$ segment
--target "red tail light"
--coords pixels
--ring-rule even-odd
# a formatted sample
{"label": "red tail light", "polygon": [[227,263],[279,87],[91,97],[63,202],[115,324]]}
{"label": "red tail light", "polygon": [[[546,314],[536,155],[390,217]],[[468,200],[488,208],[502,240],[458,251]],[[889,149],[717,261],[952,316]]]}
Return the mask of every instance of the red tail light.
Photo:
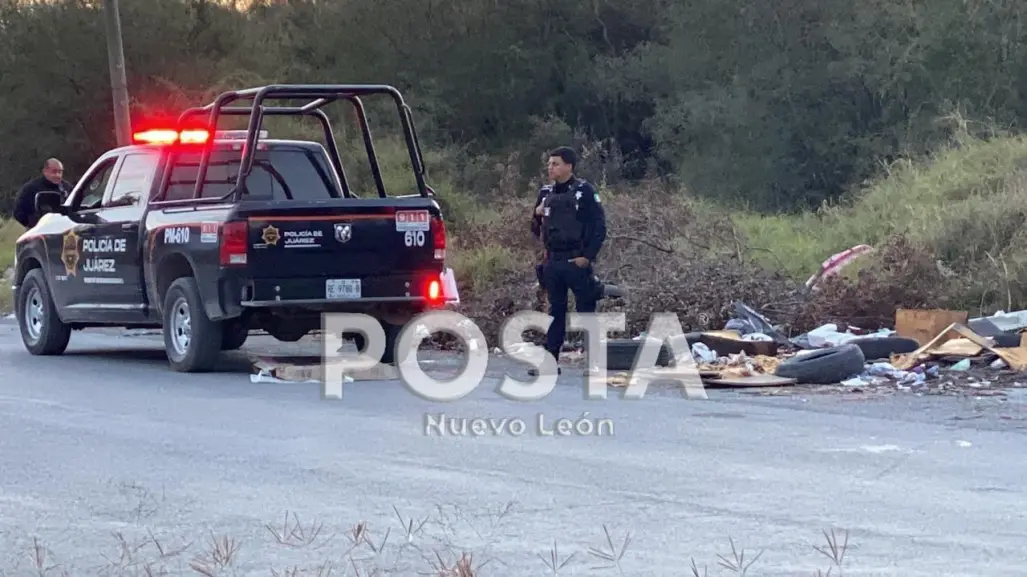
{"label": "red tail light", "polygon": [[442,218],[438,216],[433,216],[432,221],[433,240],[434,256],[435,260],[445,260],[445,256],[447,243],[445,223]]}
{"label": "red tail light", "polygon": [[248,223],[245,221],[230,221],[223,224],[221,229],[220,256],[220,262],[221,266],[245,266],[247,262],[248,243],[247,239],[248,233]]}
{"label": "red tail light", "polygon": [[427,294],[428,299],[432,301],[438,301],[441,296],[441,283],[437,280],[434,279],[429,282]]}

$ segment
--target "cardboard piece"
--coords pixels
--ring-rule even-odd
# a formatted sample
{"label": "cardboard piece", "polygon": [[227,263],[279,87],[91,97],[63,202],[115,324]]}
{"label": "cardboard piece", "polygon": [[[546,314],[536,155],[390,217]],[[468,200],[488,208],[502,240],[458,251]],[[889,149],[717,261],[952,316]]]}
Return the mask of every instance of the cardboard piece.
{"label": "cardboard piece", "polygon": [[750,356],[763,355],[774,356],[781,345],[776,341],[744,340],[738,332],[729,330],[720,330],[718,331],[707,331],[700,334],[698,340],[704,344],[710,349],[716,351],[719,356],[724,356],[743,352]]}
{"label": "cardboard piece", "polygon": [[895,328],[897,336],[915,339],[921,345],[930,342],[941,334],[945,328],[953,324],[966,325],[968,318],[968,312],[937,309],[898,309],[896,313],[896,319]]}
{"label": "cardboard piece", "polygon": [[789,386],[797,384],[797,379],[780,377],[775,375],[760,374],[747,376],[719,378],[715,379],[704,379],[703,384],[708,385],[743,388],[758,387],[768,387]]}
{"label": "cardboard piece", "polygon": [[709,331],[706,331],[701,334],[705,335],[738,341],[742,340],[740,332],[733,330],[713,330]]}
{"label": "cardboard piece", "polygon": [[955,338],[947,340],[936,346],[932,350],[932,354],[943,356],[951,356],[974,357],[980,354],[984,349],[973,341],[966,338]]}
{"label": "cardboard piece", "polygon": [[633,377],[645,379],[650,382],[661,382],[682,379],[688,382],[698,376],[701,382],[704,378],[720,376],[718,371],[687,369],[680,370],[675,367],[659,367],[650,369],[640,369],[634,372],[620,371],[608,372],[606,380],[607,385],[614,387],[626,387],[630,385]]}
{"label": "cardboard piece", "polygon": [[[1014,348],[999,348],[995,347],[992,339],[979,336],[964,325],[957,323],[953,323],[931,340],[912,353],[902,354],[893,354],[891,358],[891,364],[900,370],[908,370],[920,363],[933,357],[953,355],[952,350],[957,350],[960,356],[975,356],[984,350],[994,353],[1006,362],[1010,368],[1020,371],[1027,369],[1027,345],[1024,337],[1021,337],[1021,346]],[[973,346],[977,347],[976,352],[972,354],[967,354],[974,350]],[[969,345],[958,342],[967,341]],[[963,337],[961,340],[956,335]]]}
{"label": "cardboard piece", "polygon": [[[257,371],[266,370],[269,375],[280,380],[295,382],[322,381],[324,374],[324,367],[319,357],[263,357],[254,360],[253,365]],[[367,381],[394,380],[399,378],[398,371],[395,366],[386,364],[379,364],[372,368],[361,371],[351,371],[346,374],[355,381]]]}

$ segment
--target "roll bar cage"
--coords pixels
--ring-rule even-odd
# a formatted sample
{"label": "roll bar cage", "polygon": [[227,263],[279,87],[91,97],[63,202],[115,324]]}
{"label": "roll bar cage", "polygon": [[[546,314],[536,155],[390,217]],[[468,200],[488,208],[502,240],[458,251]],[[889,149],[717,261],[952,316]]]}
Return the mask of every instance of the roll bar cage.
{"label": "roll bar cage", "polygon": [[[350,198],[357,197],[350,189],[329,118],[321,108],[336,101],[345,100],[352,104],[360,126],[366,152],[379,197],[387,198],[386,192],[361,96],[384,94],[390,96],[395,103],[399,114],[419,194],[424,198],[434,193],[425,183],[426,171],[410,108],[397,89],[389,85],[351,85],[281,84],[223,92],[212,102],[204,106],[187,109],[178,117],[178,130],[189,127],[189,120],[197,116],[208,115],[207,128],[211,135],[215,135],[220,116],[248,116],[248,127],[236,185],[230,193],[213,201],[240,200],[247,178],[252,170],[257,141],[265,116],[312,116],[319,121],[324,131],[329,157],[340,178],[344,196]],[[193,203],[200,199],[215,141],[213,137],[204,143],[192,198],[179,201],[165,201],[160,204]],[[264,103],[270,100],[292,100],[311,99],[304,106],[269,106]],[[171,170],[164,170],[160,191],[165,191],[170,181]],[[236,102],[253,99],[249,106],[228,106]],[[177,155],[177,147],[172,147],[170,154]]]}

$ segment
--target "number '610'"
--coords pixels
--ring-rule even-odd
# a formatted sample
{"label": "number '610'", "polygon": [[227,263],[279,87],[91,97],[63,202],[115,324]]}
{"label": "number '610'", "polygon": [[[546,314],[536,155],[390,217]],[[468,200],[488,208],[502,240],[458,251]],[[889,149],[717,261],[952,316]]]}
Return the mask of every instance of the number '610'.
{"label": "number '610'", "polygon": [[425,235],[424,231],[407,231],[405,234],[405,245],[408,247],[416,246],[420,247],[425,245]]}

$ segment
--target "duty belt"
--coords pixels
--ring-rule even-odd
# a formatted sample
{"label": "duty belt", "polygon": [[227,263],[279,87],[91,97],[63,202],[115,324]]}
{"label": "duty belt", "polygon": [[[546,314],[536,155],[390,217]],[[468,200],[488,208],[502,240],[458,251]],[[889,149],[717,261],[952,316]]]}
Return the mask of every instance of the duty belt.
{"label": "duty belt", "polygon": [[547,254],[548,260],[568,260],[582,256],[582,250],[565,250],[557,251],[547,250]]}

